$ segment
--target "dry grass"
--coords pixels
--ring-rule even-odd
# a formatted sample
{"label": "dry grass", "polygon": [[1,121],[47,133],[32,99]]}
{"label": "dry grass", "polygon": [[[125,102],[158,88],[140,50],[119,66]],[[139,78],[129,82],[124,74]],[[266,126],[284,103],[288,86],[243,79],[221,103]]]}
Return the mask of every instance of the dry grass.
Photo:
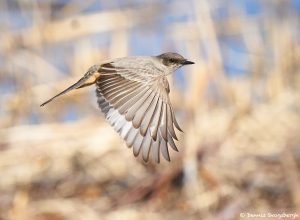
{"label": "dry grass", "polygon": [[[258,21],[243,15],[233,6],[230,17],[216,24],[211,13],[217,5],[210,5],[208,1],[192,1],[196,17],[186,22],[175,22],[167,27],[168,40],[185,47],[185,56],[197,62],[184,76],[189,88],[182,90],[173,85],[171,97],[185,133],[180,134],[180,152],[171,154],[172,163],[164,162],[158,165],[152,163],[144,164],[139,158],[135,159],[120,139],[104,120],[96,106],[95,96],[91,98],[91,89],[76,91],[41,109],[39,104],[77,79],[90,66],[103,59],[127,55],[131,46],[129,42],[131,29],[149,25],[161,16],[160,2],[142,10],[132,6],[121,10],[95,11],[91,14],[83,14],[79,5],[69,4],[60,9],[61,18],[51,19],[52,9],[49,4],[34,3],[19,0],[20,13],[32,13],[34,23],[28,27],[16,30],[9,26],[10,20],[3,21],[0,38],[1,68],[0,72],[1,86],[11,86],[10,91],[0,96],[0,219],[14,220],[113,219],[240,219],[240,213],[297,213],[300,217],[300,96],[300,46],[296,36],[299,32],[299,15],[290,14],[281,19],[274,16],[262,18]],[[251,73],[241,77],[234,78],[226,76],[223,66],[225,62],[221,53],[218,35],[240,35],[246,46],[249,59],[247,70]],[[73,52],[64,51],[69,56],[63,60],[72,76],[66,76],[63,70],[48,60],[46,48],[58,46],[73,44]],[[104,48],[95,47],[88,37],[93,34],[102,34],[109,33],[110,43]],[[79,111],[80,119],[70,122],[62,122],[63,115],[71,109]],[[288,10],[278,0],[266,3],[277,9]],[[0,4],[1,11],[11,9],[6,0]],[[35,123],[29,123],[27,118],[33,115],[40,119]],[[87,1],[81,8],[86,8],[94,1]],[[201,52],[204,48],[209,48],[205,58]],[[171,4],[180,8],[180,0]],[[260,29],[261,24],[265,30],[263,36]]]}

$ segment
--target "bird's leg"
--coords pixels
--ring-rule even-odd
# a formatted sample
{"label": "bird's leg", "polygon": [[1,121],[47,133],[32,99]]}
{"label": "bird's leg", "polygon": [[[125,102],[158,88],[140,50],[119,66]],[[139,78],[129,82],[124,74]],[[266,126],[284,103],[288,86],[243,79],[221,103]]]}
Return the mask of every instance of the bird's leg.
{"label": "bird's leg", "polygon": [[89,68],[89,69],[81,79],[74,84],[69,87],[60,93],[51,98],[42,104],[40,105],[43,106],[47,104],[56,98],[67,93],[68,92],[74,89],[78,89],[81,88],[94,84],[99,76],[100,76],[100,73],[97,71],[100,69],[100,65],[95,65]]}

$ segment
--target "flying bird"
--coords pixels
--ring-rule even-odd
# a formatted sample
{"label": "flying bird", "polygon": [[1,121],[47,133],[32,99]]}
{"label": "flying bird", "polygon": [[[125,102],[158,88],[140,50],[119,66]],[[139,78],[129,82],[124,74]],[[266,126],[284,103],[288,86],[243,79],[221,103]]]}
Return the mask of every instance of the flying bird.
{"label": "flying bird", "polygon": [[167,52],[157,56],[136,56],[119,58],[105,61],[100,64],[90,67],[83,77],[77,82],[42,104],[44,106],[58,97],[74,89],[77,89],[96,84],[96,88],[97,100],[99,107],[104,114],[107,120],[125,141],[128,147],[132,147],[134,156],[141,154],[144,161],[148,162],[150,151],[154,160],[158,163],[160,162],[160,152],[166,160],[170,162],[169,149],[169,145],[173,150],[178,151],[174,139],[178,141],[174,127],[180,131],[182,131],[176,119],[169,97],[170,88],[166,76],[173,73],[179,68],[186,65],[195,63],[176,53]]}

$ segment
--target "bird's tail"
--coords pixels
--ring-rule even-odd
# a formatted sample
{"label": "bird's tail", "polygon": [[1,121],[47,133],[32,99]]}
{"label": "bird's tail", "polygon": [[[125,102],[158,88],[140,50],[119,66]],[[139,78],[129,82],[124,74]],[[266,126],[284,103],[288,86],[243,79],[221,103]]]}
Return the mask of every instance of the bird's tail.
{"label": "bird's tail", "polygon": [[66,89],[48,100],[40,105],[41,107],[47,104],[58,97],[65,94],[70,91],[74,89],[78,89],[81,88],[94,84],[100,75],[100,73],[98,72],[100,68],[100,65],[95,65],[89,68],[89,69],[83,77],[78,81],[77,82]]}

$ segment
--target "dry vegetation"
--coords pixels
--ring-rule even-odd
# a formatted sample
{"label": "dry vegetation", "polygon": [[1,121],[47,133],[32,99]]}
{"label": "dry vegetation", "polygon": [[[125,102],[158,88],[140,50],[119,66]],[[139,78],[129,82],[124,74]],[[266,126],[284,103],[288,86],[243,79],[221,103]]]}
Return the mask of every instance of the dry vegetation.
{"label": "dry vegetation", "polygon": [[[180,134],[180,152],[171,154],[172,163],[164,162],[158,165],[152,163],[144,164],[140,159],[136,159],[105,121],[97,107],[93,89],[78,90],[58,100],[45,108],[39,108],[40,103],[79,78],[88,67],[103,59],[128,55],[130,46],[129,41],[131,29],[147,25],[162,16],[159,3],[141,9],[134,7],[82,13],[94,0],[80,4],[67,4],[58,9],[60,17],[53,19],[54,8],[50,4],[18,0],[17,5],[21,14],[29,11],[33,18],[33,23],[25,28],[15,30],[7,19],[1,22],[0,51],[1,55],[0,86],[9,90],[0,97],[0,219],[18,220],[125,219],[240,219],[240,212],[261,213],[297,213],[300,217],[300,71],[299,14],[291,13],[284,1],[264,1],[279,14],[255,20],[245,16],[234,7],[229,18],[217,23],[212,19],[211,12],[217,5],[202,1],[191,1],[196,16],[187,22],[173,23],[167,27],[168,41],[185,48],[183,54],[197,63],[184,74],[188,89],[178,90],[173,80],[172,100],[185,133]],[[221,54],[218,38],[221,34],[240,36],[246,45],[249,59],[247,65],[248,75],[241,77],[228,77],[223,70],[224,61]],[[47,48],[58,47],[68,43],[73,45],[72,53],[61,51],[68,71],[63,70],[47,60]],[[94,47],[88,36],[105,32],[109,34],[109,42],[105,48]],[[71,109],[79,111],[80,119],[68,123],[62,120],[64,114]],[[0,1],[1,12],[11,9],[7,1]],[[209,49],[204,59],[200,51],[205,47]],[[34,123],[28,122],[29,117],[39,117]],[[180,1],[175,1],[174,5],[180,8]],[[262,35],[260,27],[265,29]],[[171,50],[180,50],[174,46]],[[67,71],[73,75],[66,76]]]}

